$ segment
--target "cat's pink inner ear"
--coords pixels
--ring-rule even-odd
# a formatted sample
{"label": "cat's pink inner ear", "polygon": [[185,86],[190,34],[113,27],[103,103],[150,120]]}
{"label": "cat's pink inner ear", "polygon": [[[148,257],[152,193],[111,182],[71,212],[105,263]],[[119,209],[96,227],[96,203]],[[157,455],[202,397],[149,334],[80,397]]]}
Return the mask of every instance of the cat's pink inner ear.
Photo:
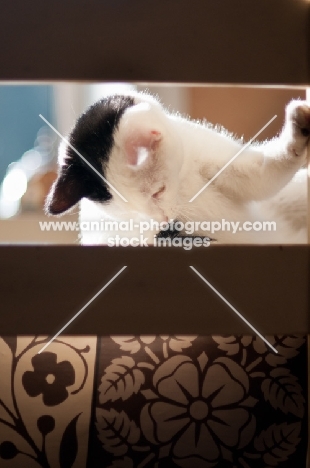
{"label": "cat's pink inner ear", "polygon": [[162,137],[161,132],[157,130],[143,130],[145,131],[132,132],[128,137],[125,142],[125,151],[127,159],[128,164],[134,166],[138,166],[147,160],[151,156],[154,154]]}

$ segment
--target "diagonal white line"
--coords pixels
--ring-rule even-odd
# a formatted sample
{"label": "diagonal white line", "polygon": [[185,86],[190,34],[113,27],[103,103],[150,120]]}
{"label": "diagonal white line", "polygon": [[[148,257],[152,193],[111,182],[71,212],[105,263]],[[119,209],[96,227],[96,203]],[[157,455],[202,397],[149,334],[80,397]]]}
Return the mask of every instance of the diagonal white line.
{"label": "diagonal white line", "polygon": [[64,330],[82,313],[99,295],[127,268],[127,266],[125,266],[115,275],[91,298],[72,318],[54,335],[49,342],[44,345],[44,347],[37,353],[39,354],[47,348]]}
{"label": "diagonal white line", "polygon": [[240,318],[261,338],[274,352],[278,354],[278,352],[263,336],[254,326],[252,326],[250,322],[242,316],[242,314],[233,306],[228,301],[223,295],[216,290],[214,286],[213,286],[192,266],[189,267],[208,285],[227,305],[238,315],[239,319]]}
{"label": "diagonal white line", "polygon": [[66,138],[57,131],[57,129],[40,114],[39,113],[40,118],[61,138],[85,163],[103,180],[105,181],[108,186],[121,197],[123,201],[128,202],[128,201],[111,183],[106,180],[102,174],[94,168],[84,156],[74,148]]}
{"label": "diagonal white line", "polygon": [[245,145],[219,170],[208,182],[208,183],[203,186],[196,194],[196,195],[189,200],[189,203],[193,202],[217,177],[242,153],[255,139],[258,135],[264,131],[266,127],[268,127],[271,123],[277,116],[278,115],[274,115],[274,117],[269,120],[253,138]]}

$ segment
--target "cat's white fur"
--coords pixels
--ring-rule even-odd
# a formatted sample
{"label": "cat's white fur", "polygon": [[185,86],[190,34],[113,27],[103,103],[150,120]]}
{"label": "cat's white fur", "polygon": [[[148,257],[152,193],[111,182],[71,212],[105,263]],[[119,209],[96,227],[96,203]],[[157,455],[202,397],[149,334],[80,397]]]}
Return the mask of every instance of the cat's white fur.
{"label": "cat's white fur", "polygon": [[[160,221],[175,219],[182,221],[218,221],[224,219],[228,221],[277,221],[277,232],[238,231],[235,235],[227,230],[214,234],[203,231],[194,232],[197,235],[215,237],[218,243],[307,243],[306,211],[307,197],[307,175],[305,167],[309,145],[309,136],[303,136],[299,128],[305,127],[310,128],[310,107],[305,101],[293,101],[287,106],[285,124],[279,137],[262,144],[254,144],[245,149],[191,204],[189,200],[242,148],[243,143],[234,139],[226,132],[198,122],[191,121],[176,114],[169,114],[154,97],[145,94],[131,93],[137,104],[127,109],[121,119],[114,137],[114,145],[105,172],[106,179],[127,199],[127,204],[114,192],[112,203],[105,205],[85,199],[81,200],[80,221],[99,220],[126,220],[133,219],[137,222],[152,219]],[[84,231],[81,240],[82,244],[106,244],[108,238],[118,234],[114,232],[92,232]],[[133,237],[138,235],[137,231],[117,232],[122,236]],[[152,244],[156,230],[146,234]]]}

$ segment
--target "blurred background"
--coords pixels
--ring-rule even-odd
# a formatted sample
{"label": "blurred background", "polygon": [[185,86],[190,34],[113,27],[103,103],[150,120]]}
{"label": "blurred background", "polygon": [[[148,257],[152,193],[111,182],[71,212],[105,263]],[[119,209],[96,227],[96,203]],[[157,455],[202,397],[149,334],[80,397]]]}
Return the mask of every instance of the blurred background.
{"label": "blurred background", "polygon": [[[0,85],[0,243],[71,244],[78,244],[78,233],[67,231],[40,231],[39,221],[52,220],[44,215],[43,207],[45,198],[56,176],[57,170],[57,150],[61,139],[42,119],[39,114],[49,121],[62,135],[67,135],[80,113],[91,104],[105,95],[130,89],[147,90],[159,96],[163,104],[171,111],[177,111],[194,119],[205,119],[214,124],[219,124],[238,136],[248,140],[254,136],[270,118],[277,114],[277,118],[259,137],[260,141],[273,137],[280,131],[283,124],[285,105],[292,99],[306,99],[306,89],[226,86],[188,86],[115,83],[93,84],[60,83],[48,85]],[[77,219],[78,207],[60,219],[73,221]]]}

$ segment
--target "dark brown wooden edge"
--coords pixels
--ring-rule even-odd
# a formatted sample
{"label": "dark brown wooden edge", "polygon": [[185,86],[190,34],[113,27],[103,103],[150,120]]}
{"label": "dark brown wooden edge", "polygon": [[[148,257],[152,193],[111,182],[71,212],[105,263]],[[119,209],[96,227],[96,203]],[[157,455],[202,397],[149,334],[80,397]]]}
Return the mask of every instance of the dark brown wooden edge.
{"label": "dark brown wooden edge", "polygon": [[130,334],[170,334],[174,335],[191,334],[252,334],[251,330],[210,289],[188,266],[192,265],[212,284],[264,335],[281,334],[305,334],[309,332],[309,260],[310,248],[306,246],[220,246],[205,248],[197,248],[187,252],[180,248],[125,248],[62,246],[0,246],[1,281],[0,296],[1,311],[0,318],[0,335],[39,334],[53,335],[98,291],[126,264],[127,268],[65,332],[70,335],[89,334],[109,335]]}
{"label": "dark brown wooden edge", "polygon": [[310,82],[309,22],[310,4],[307,0],[161,0],[55,0],[47,2],[40,0],[7,0],[1,4],[0,27],[0,80],[51,81],[55,80],[92,81],[128,81],[190,83],[211,83],[295,85],[304,85]]}

